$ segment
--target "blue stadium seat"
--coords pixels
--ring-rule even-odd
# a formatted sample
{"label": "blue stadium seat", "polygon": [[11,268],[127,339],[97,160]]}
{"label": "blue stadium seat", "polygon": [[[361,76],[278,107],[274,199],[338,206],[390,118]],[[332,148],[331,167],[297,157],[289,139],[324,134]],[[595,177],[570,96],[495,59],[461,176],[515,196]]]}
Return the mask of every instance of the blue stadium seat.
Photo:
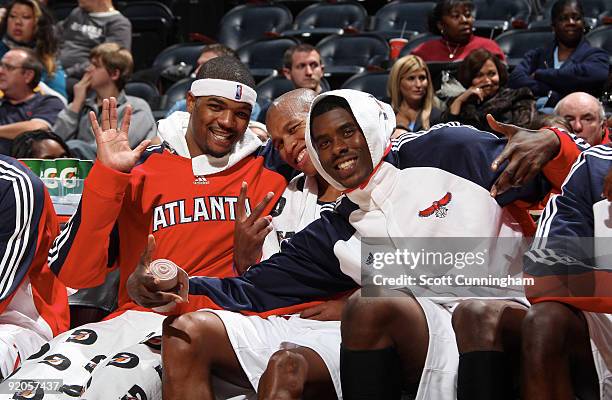
{"label": "blue stadium seat", "polygon": [[381,71],[379,72],[363,72],[350,77],[342,86],[343,89],[352,89],[362,91],[371,94],[379,100],[390,103],[390,99],[387,93],[387,84],[389,72],[387,71]]}
{"label": "blue stadium seat", "polygon": [[530,50],[547,45],[553,40],[554,36],[553,32],[547,31],[517,30],[511,30],[500,35],[495,40],[506,55],[508,65],[515,66],[519,64],[525,54]]}
{"label": "blue stadium seat", "polygon": [[175,18],[171,10],[164,4],[157,1],[140,1],[136,2],[129,2],[120,10],[123,15],[129,19],[132,24],[132,53],[134,58],[135,70],[137,70],[149,67],[157,55],[166,47],[175,42],[174,32],[175,26]]}
{"label": "blue stadium seat", "polygon": [[601,48],[607,51],[609,55],[609,60],[612,65],[612,26],[606,25],[597,28],[587,34],[586,38],[593,47]]}
{"label": "blue stadium seat", "polygon": [[388,59],[389,51],[389,46],[386,40],[374,34],[357,34],[355,35],[332,35],[320,41],[316,46],[320,53],[325,69],[325,76],[337,74],[345,75],[349,76],[364,71],[366,67],[375,65],[379,66]]}
{"label": "blue stadium seat", "polygon": [[254,78],[258,80],[274,74],[283,67],[283,55],[287,49],[299,43],[298,41],[292,38],[287,37],[283,38],[277,38],[265,39],[252,42],[246,44],[237,49],[237,53],[241,61],[248,66]]}
{"label": "blue stadium seat", "polygon": [[404,29],[404,38],[409,38],[416,35],[412,32],[427,32],[428,28],[427,24],[428,16],[435,6],[435,2],[405,2],[396,0],[389,3],[379,9],[373,19],[372,31],[388,39],[391,38],[399,37]]}
{"label": "blue stadium seat", "polygon": [[282,32],[283,36],[292,36],[299,37],[305,40],[313,37],[314,42],[323,37],[333,34],[341,34],[347,30],[354,32],[364,30],[367,19],[367,13],[364,7],[355,1],[344,0],[346,1],[322,2],[311,5],[302,10],[296,17],[292,28]]}
{"label": "blue stadium seat", "polygon": [[198,58],[202,51],[204,44],[197,42],[199,43],[183,43],[175,44],[164,49],[158,54],[153,62],[153,67],[166,68],[183,62],[188,65],[195,66]]}
{"label": "blue stadium seat", "polygon": [[293,20],[290,10],[282,5],[264,4],[245,4],[233,8],[228,13],[224,15],[220,22],[220,29],[218,35],[218,41],[223,44],[233,49],[237,49],[248,42],[264,38],[271,33],[278,33],[289,28]]}

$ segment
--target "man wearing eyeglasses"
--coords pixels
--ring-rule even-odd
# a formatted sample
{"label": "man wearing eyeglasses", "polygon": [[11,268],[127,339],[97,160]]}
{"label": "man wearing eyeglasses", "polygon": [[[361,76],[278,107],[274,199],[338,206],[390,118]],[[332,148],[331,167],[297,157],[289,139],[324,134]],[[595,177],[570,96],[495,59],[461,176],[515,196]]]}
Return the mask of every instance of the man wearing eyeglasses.
{"label": "man wearing eyeglasses", "polygon": [[15,48],[5,54],[0,62],[0,90],[4,93],[0,101],[0,154],[9,155],[12,141],[23,132],[40,129],[48,130],[54,124],[58,114],[63,108],[63,103],[59,98],[42,94],[34,91],[40,80],[43,69],[43,65],[31,49]]}

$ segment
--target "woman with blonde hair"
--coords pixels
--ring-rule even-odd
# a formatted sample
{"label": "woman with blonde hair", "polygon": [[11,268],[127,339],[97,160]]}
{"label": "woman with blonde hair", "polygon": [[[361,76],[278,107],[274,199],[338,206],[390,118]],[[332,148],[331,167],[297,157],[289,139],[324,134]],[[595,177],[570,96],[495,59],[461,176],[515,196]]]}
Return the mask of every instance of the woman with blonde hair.
{"label": "woman with blonde hair", "polygon": [[392,137],[396,137],[404,131],[416,131],[429,128],[440,120],[442,112],[434,103],[434,93],[431,76],[426,64],[420,57],[413,55],[407,55],[397,60],[390,71],[387,87],[387,92],[391,99],[392,107],[396,114],[397,126]]}

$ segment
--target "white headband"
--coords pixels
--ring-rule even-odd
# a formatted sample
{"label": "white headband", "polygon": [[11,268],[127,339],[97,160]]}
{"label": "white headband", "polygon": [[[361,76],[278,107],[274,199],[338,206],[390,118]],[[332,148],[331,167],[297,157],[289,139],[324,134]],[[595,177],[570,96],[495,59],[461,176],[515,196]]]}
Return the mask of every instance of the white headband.
{"label": "white headband", "polygon": [[193,95],[197,97],[202,96],[220,96],[232,100],[247,103],[254,107],[257,96],[255,90],[248,86],[238,82],[219,79],[198,79],[193,82],[191,86],[191,91]]}

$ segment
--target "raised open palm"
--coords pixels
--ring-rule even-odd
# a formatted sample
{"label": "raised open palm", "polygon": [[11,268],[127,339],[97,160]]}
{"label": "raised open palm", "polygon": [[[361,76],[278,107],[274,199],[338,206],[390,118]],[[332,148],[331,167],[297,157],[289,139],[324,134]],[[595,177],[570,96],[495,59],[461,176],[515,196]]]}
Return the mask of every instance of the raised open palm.
{"label": "raised open palm", "polygon": [[104,99],[102,104],[101,127],[98,123],[95,113],[90,111],[89,116],[92,129],[97,145],[97,159],[107,167],[124,173],[129,173],[151,141],[145,140],[132,150],[129,145],[128,134],[132,110],[130,105],[127,105],[121,126],[118,130],[117,128],[118,122],[117,101],[113,96],[109,99]]}

